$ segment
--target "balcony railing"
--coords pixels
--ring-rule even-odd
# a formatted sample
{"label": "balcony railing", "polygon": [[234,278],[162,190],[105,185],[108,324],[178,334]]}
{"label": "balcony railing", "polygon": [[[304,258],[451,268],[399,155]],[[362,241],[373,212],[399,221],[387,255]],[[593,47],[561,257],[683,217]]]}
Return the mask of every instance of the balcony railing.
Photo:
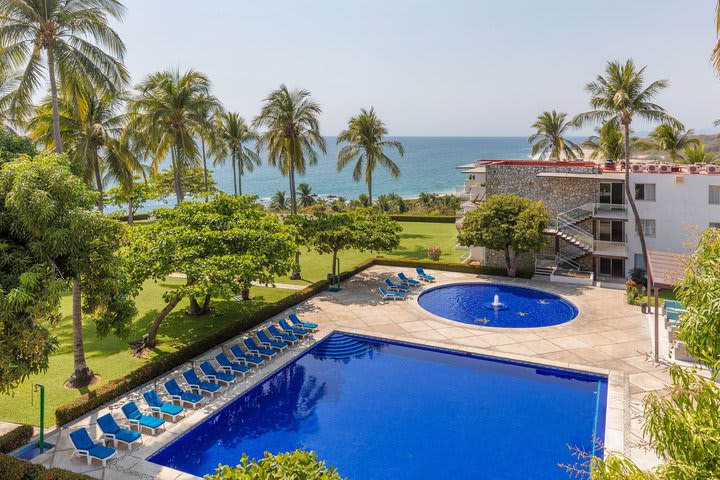
{"label": "balcony railing", "polygon": [[593,252],[595,255],[617,257],[627,257],[628,251],[628,247],[627,242],[615,242],[611,241],[595,240]]}
{"label": "balcony railing", "polygon": [[627,205],[623,204],[613,204],[597,203],[593,203],[593,216],[596,217],[627,219]]}

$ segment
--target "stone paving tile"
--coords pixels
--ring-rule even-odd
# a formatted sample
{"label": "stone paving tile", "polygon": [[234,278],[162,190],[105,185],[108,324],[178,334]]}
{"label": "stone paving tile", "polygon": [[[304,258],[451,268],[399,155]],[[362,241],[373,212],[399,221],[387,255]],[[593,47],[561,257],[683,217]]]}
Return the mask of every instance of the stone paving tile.
{"label": "stone paving tile", "polygon": [[536,354],[544,354],[554,352],[562,351],[564,348],[548,340],[537,340],[535,341],[525,342],[521,344]]}
{"label": "stone paving tile", "polygon": [[396,324],[402,328],[402,329],[408,332],[416,332],[426,330],[433,330],[433,328],[427,325],[427,323],[421,320],[416,320],[414,321],[399,323]]}
{"label": "stone paving tile", "polygon": [[590,345],[574,336],[570,336],[566,337],[559,337],[548,341],[566,350],[571,350],[589,347]]}

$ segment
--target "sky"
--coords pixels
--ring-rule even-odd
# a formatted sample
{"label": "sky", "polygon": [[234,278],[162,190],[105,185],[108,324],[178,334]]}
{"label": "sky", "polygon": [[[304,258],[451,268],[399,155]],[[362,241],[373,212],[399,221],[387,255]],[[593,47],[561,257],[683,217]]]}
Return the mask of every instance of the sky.
{"label": "sky", "polygon": [[[127,45],[126,63],[135,84],[149,73],[167,68],[196,69],[210,76],[215,93],[227,109],[251,118],[259,112],[264,96],[282,84],[309,90],[322,107],[321,133],[335,136],[359,110],[373,105],[393,136],[528,136],[531,124],[542,111],[555,109],[573,114],[589,109],[584,85],[602,72],[607,60],[633,58],[637,64],[645,66],[648,80],[667,79],[671,85],[656,100],[688,127],[711,133],[713,120],[720,118],[720,82],[708,60],[716,38],[714,28],[715,0],[433,0],[272,0],[126,0],[127,13],[122,23],[115,25]],[[640,131],[650,127],[639,122],[634,129]]]}

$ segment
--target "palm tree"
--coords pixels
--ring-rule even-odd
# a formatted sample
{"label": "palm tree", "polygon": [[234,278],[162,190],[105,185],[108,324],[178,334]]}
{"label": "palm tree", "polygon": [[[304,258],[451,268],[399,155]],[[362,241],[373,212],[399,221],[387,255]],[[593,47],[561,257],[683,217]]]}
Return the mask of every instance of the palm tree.
{"label": "palm tree", "polygon": [[212,146],[217,140],[217,115],[219,112],[213,108],[209,108],[201,113],[202,120],[198,129],[197,136],[199,137],[201,146],[201,156],[203,173],[205,197],[205,202],[209,201],[209,188],[206,145]]}
{"label": "palm tree", "polygon": [[404,155],[404,148],[400,142],[384,139],[388,132],[384,124],[371,106],[370,110],[361,109],[361,113],[349,120],[347,129],[342,131],[337,138],[337,143],[349,143],[339,150],[337,160],[337,170],[340,171],[352,161],[356,161],[353,171],[353,178],[357,183],[364,176],[368,189],[369,201],[372,205],[372,176],[375,169],[379,164],[389,170],[392,178],[398,178],[401,172],[399,166],[388,157],[385,152],[386,149],[395,149],[402,158]]}
{"label": "palm tree", "polygon": [[656,143],[656,147],[659,151],[668,153],[672,162],[679,162],[682,158],[682,151],[687,148],[693,146],[698,146],[702,143],[696,138],[692,138],[695,132],[691,129],[686,130],[682,125],[675,123],[663,123],[650,133],[650,138]]}
{"label": "palm tree", "polygon": [[720,74],[720,1],[717,2],[716,9],[715,21],[716,27],[716,31],[718,39],[712,53],[711,59],[718,74]]}
{"label": "palm tree", "polygon": [[622,159],[624,155],[624,143],[622,131],[616,121],[610,121],[603,123],[600,127],[596,129],[598,135],[589,138],[585,144],[593,150],[590,155],[590,159],[595,160],[601,159],[608,163],[612,163],[613,165]]}
{"label": "palm tree", "polygon": [[545,111],[538,117],[536,122],[531,126],[537,131],[528,138],[528,143],[532,144],[531,155],[535,156],[539,153],[541,159],[560,160],[561,156],[564,156],[566,160],[574,160],[584,155],[581,148],[573,142],[566,138],[565,136],[574,125],[572,121],[567,120],[568,114],[552,110],[551,112]]}
{"label": "palm tree", "polygon": [[[326,143],[319,130],[319,116],[322,108],[312,99],[309,91],[302,89],[290,91],[284,83],[280,88],[271,92],[265,99],[260,114],[253,120],[253,129],[266,129],[259,137],[256,147],[258,152],[263,149],[267,151],[269,164],[279,167],[283,175],[288,175],[290,186],[290,206],[292,214],[297,214],[297,205],[295,179],[295,173],[304,174],[308,165],[316,165],[318,160],[316,148],[326,154]],[[295,261],[297,270],[293,271],[291,275],[292,280],[300,278],[299,265],[299,251],[297,251]]]}
{"label": "palm tree", "polygon": [[384,213],[389,213],[392,209],[392,203],[391,198],[387,195],[383,194],[378,196],[376,200],[376,203],[379,210]]}
{"label": "palm tree", "polygon": [[[78,167],[82,177],[99,192],[98,201],[98,208],[102,214],[104,209],[105,184],[109,179],[120,183],[132,178],[134,174],[143,170],[138,160],[120,140],[121,134],[127,118],[121,113],[124,97],[122,93],[116,95],[108,94],[101,96],[87,89],[78,89],[75,94],[67,93],[58,98],[61,140],[66,147],[68,156]],[[36,114],[27,125],[30,137],[51,149],[54,142],[54,117],[52,100],[48,99],[36,109]]]}
{"label": "palm tree", "polygon": [[58,83],[65,89],[71,90],[82,85],[101,90],[102,94],[117,92],[128,80],[128,74],[122,63],[126,48],[119,36],[109,25],[110,19],[121,20],[126,8],[117,0],[14,0],[0,2],[0,65],[11,71],[21,70],[16,88],[9,106],[16,119],[24,117],[31,109],[34,95],[42,83],[46,67],[49,82],[53,124],[53,136],[56,153],[64,153],[60,129],[60,117]]}
{"label": "palm tree", "polygon": [[591,95],[590,104],[593,110],[577,116],[575,120],[578,125],[588,122],[599,122],[616,121],[622,126],[624,135],[625,177],[625,189],[627,200],[632,210],[645,264],[649,266],[645,238],[636,204],[632,194],[630,183],[630,127],[635,117],[654,122],[679,123],[661,107],[653,102],[654,97],[669,84],[666,80],[658,80],[646,85],[645,78],[645,67],[638,69],[630,58],[624,64],[614,61],[608,63],[605,70],[605,75],[598,75],[596,80],[586,85],[586,91]]}
{"label": "palm tree", "polygon": [[685,147],[684,151],[681,158],[681,163],[694,164],[705,164],[717,162],[718,157],[717,153],[708,151],[703,143],[698,144]]}
{"label": "palm tree", "polygon": [[289,202],[285,191],[278,191],[272,196],[271,202],[269,206],[271,210],[279,212],[286,211],[288,208]]}
{"label": "palm tree", "polygon": [[224,163],[226,158],[230,157],[232,168],[234,193],[242,195],[242,177],[245,171],[252,172],[255,166],[259,166],[261,162],[259,154],[245,145],[258,140],[258,134],[251,129],[240,115],[234,112],[223,112],[218,116],[216,129],[217,133],[215,143],[212,151],[216,158],[216,163]]}
{"label": "palm tree", "polygon": [[315,203],[315,199],[312,193],[312,189],[308,183],[299,183],[297,193],[299,197],[299,203],[301,207],[306,208],[314,204]]}
{"label": "palm tree", "polygon": [[167,70],[148,75],[137,88],[138,93],[127,102],[130,115],[128,130],[135,136],[146,155],[152,158],[152,170],[156,172],[160,164],[170,152],[177,204],[185,200],[181,177],[183,169],[197,166],[201,155],[195,138],[205,128],[208,111],[220,110],[220,103],[211,93],[211,83],[207,76],[194,70],[189,70],[182,74],[177,70]]}

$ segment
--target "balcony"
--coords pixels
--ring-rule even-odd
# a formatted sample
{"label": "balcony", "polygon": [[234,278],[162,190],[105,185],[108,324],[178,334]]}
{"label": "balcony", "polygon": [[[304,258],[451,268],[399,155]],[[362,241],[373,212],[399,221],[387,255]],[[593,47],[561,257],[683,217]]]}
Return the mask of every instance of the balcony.
{"label": "balcony", "polygon": [[593,253],[595,256],[627,258],[628,254],[628,247],[626,242],[617,242],[598,240],[594,240],[594,244]]}
{"label": "balcony", "polygon": [[627,220],[628,216],[627,205],[623,204],[592,203],[592,217],[597,218],[615,220]]}

